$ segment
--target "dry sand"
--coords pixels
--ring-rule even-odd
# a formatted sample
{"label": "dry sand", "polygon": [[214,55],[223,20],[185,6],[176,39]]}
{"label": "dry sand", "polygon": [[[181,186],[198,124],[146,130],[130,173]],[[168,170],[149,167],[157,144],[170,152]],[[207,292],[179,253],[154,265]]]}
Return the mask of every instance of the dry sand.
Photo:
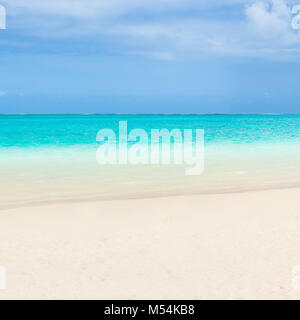
{"label": "dry sand", "polygon": [[58,204],[13,209],[0,211],[0,264],[7,269],[7,290],[0,290],[0,299],[271,299],[289,299],[300,298],[300,288],[293,288],[297,281],[292,272],[294,266],[300,265],[300,189],[291,189],[216,195],[206,195],[129,200]]}

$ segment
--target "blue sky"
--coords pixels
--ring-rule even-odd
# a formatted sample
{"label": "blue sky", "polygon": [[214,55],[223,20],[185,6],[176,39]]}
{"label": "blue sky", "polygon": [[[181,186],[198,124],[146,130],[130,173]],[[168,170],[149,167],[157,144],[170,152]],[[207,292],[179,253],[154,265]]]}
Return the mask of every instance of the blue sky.
{"label": "blue sky", "polygon": [[300,30],[294,30],[291,25],[295,15],[290,10],[298,1],[198,0],[38,0],[0,0],[7,12],[7,29],[0,32],[0,113],[231,113],[300,113],[300,99],[299,80],[300,68]]}

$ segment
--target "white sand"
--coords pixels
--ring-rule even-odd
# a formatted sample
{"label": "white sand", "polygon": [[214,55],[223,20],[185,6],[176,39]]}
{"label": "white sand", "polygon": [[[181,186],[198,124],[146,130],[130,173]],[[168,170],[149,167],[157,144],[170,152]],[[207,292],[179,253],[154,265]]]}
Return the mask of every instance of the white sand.
{"label": "white sand", "polygon": [[293,277],[292,270],[295,265],[300,265],[300,189],[292,189],[219,195],[206,195],[150,199],[57,204],[0,211],[0,264],[7,269],[7,289],[0,292],[0,299],[204,299],[229,299],[300,298],[300,280],[298,290],[291,287]]}

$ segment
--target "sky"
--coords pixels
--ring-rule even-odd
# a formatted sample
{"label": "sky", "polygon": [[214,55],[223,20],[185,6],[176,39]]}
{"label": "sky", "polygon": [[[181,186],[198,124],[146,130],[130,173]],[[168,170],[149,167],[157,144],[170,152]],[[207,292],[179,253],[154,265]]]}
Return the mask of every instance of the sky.
{"label": "sky", "polygon": [[292,7],[300,4],[300,0],[108,0],[0,0],[0,4],[6,10],[6,29],[0,29],[0,114],[101,113],[280,113],[300,113],[300,12]]}

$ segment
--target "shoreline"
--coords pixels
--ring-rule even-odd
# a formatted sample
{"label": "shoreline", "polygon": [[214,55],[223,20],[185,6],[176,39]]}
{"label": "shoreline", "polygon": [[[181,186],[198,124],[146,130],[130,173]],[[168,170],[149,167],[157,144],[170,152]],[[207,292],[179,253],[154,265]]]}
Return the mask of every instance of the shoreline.
{"label": "shoreline", "polygon": [[300,299],[300,289],[291,288],[293,267],[300,265],[299,236],[300,220],[300,188],[294,189],[260,191],[230,194],[185,196],[177,197],[59,204],[11,209],[0,214],[0,265],[7,269],[7,290],[0,290],[0,299],[187,299]]}
{"label": "shoreline", "polygon": [[145,200],[150,199],[158,199],[184,197],[191,197],[215,195],[226,195],[235,194],[252,193],[268,191],[285,190],[289,190],[300,189],[300,185],[298,185],[289,187],[285,186],[279,187],[279,186],[260,188],[252,189],[254,188],[245,189],[241,190],[219,191],[211,191],[196,193],[190,192],[186,193],[174,194],[173,193],[169,194],[158,195],[154,194],[133,196],[115,197],[111,196],[111,197],[78,199],[65,199],[49,200],[33,201],[20,204],[16,204],[0,206],[0,213],[8,210],[26,208],[36,207],[51,206],[62,204],[73,204],[102,202],[119,201]]}

